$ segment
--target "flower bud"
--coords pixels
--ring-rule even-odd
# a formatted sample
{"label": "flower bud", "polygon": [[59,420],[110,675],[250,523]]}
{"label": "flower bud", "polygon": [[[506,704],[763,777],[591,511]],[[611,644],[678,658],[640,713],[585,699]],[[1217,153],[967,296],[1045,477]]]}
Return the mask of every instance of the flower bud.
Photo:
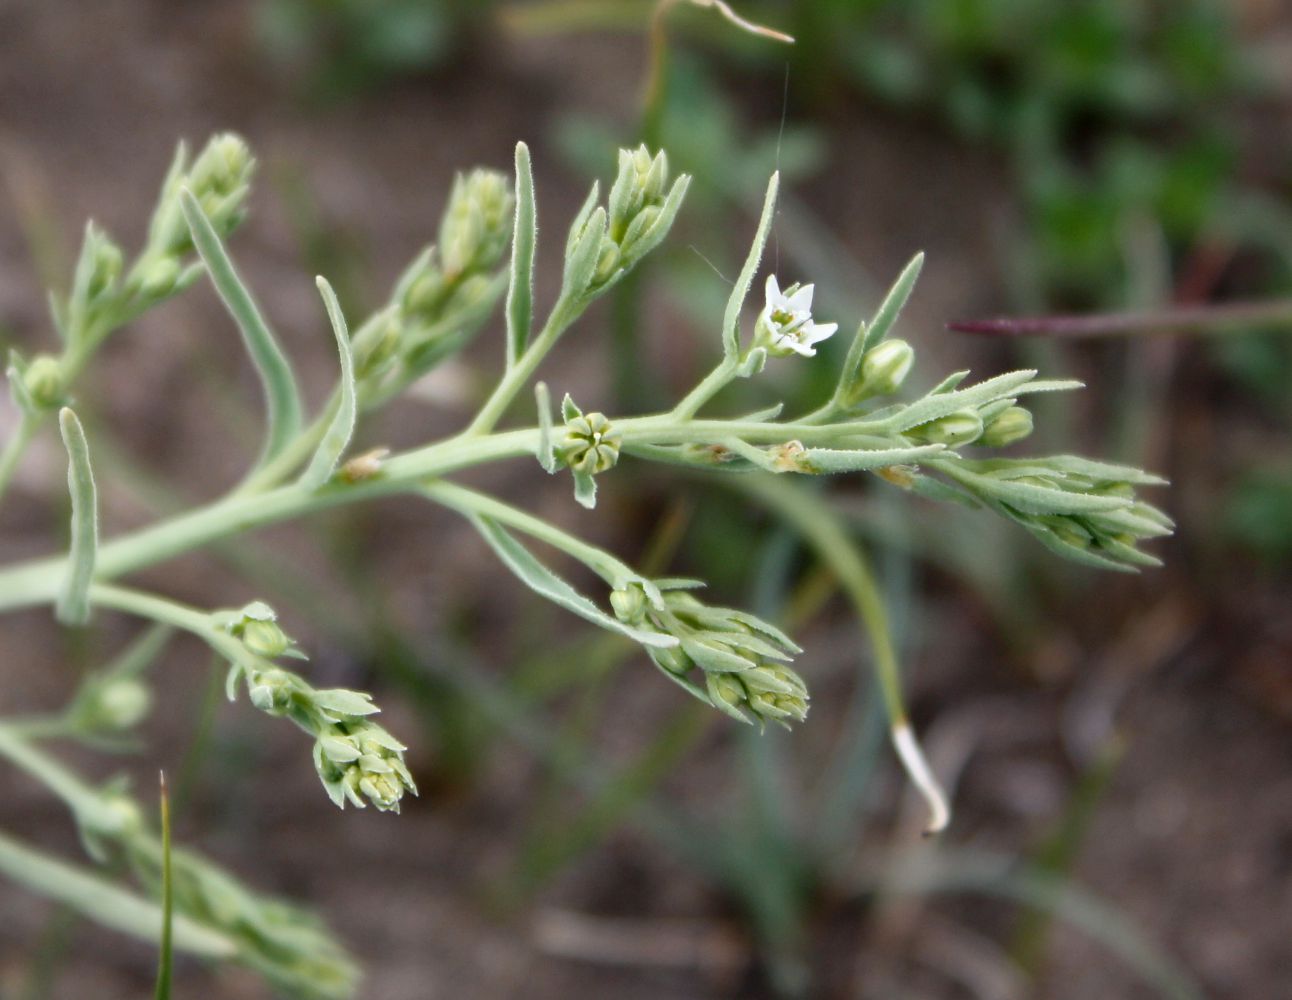
{"label": "flower bud", "polygon": [[1028,409],[1017,406],[1010,406],[987,424],[978,443],[988,447],[1005,447],[1029,436],[1033,429],[1033,417]]}
{"label": "flower bud", "polygon": [[59,359],[49,355],[37,355],[27,366],[23,375],[23,383],[32,401],[36,406],[47,409],[52,409],[62,404],[64,397],[64,376]]}
{"label": "flower bud", "polygon": [[744,706],[747,700],[746,690],[741,682],[735,676],[725,673],[711,673],[706,673],[706,688],[715,705],[724,704],[734,709],[738,709]]}
{"label": "flower bud", "polygon": [[613,611],[619,620],[627,623],[634,624],[643,620],[648,606],[647,598],[642,587],[638,584],[630,584],[627,588],[613,590],[609,598]]}
{"label": "flower bud", "polygon": [[236,192],[248,183],[254,164],[249,148],[242,138],[233,133],[223,133],[212,137],[197,158],[188,174],[188,186],[198,200],[205,206],[208,201],[215,203],[226,196]]}
{"label": "flower bud", "polygon": [[846,407],[852,407],[869,398],[893,394],[900,389],[912,367],[914,359],[914,349],[906,341],[893,339],[884,341],[867,351],[863,357],[856,380],[846,388],[842,401]]}
{"label": "flower bud", "polygon": [[242,639],[244,644],[251,652],[269,659],[275,658],[283,654],[291,645],[291,640],[274,621],[252,621],[246,622],[242,630]]}
{"label": "flower bud", "polygon": [[970,443],[977,440],[983,434],[983,423],[977,412],[969,409],[963,409],[913,428],[906,432],[913,438],[933,444],[943,444],[949,447]]}
{"label": "flower bud", "polygon": [[593,286],[600,286],[609,280],[619,268],[620,256],[620,248],[608,239],[604,239],[602,245],[594,273]]}
{"label": "flower bud", "polygon": [[114,286],[121,273],[123,265],[123,256],[119,247],[100,231],[96,229],[87,241],[86,252],[91,255],[90,270],[85,288],[86,302],[92,302],[100,298]]}
{"label": "flower bud", "polygon": [[648,649],[648,654],[659,667],[669,673],[679,676],[684,676],[696,666],[694,662],[680,646],[664,648],[652,647]]}
{"label": "flower bud", "polygon": [[164,256],[151,261],[138,275],[136,281],[139,292],[145,299],[156,300],[163,298],[173,290],[180,275],[179,261],[174,256]]}
{"label": "flower bud", "polygon": [[457,175],[440,227],[439,248],[446,275],[453,278],[467,271],[491,269],[498,263],[505,252],[510,235],[510,219],[514,200],[507,177],[496,171],[477,169],[466,175]]}
{"label": "flower bud", "polygon": [[87,708],[86,721],[92,728],[119,731],[129,729],[139,723],[148,713],[152,704],[152,693],[143,683],[134,678],[121,677],[110,680],[98,688]]}
{"label": "flower bud", "polygon": [[250,701],[258,709],[272,715],[282,715],[290,708],[294,686],[292,675],[285,671],[276,669],[259,672],[249,678],[248,691]]}
{"label": "flower bud", "polygon": [[613,468],[617,463],[622,439],[618,432],[614,431],[609,420],[601,412],[592,412],[569,420],[566,425],[566,434],[559,450],[562,459],[572,471],[595,475]]}
{"label": "flower bud", "polygon": [[619,153],[619,169],[608,199],[610,237],[617,243],[624,242],[631,225],[643,210],[660,205],[665,197],[668,177],[667,157],[662,151],[652,157],[645,144],[632,151],[621,149]]}

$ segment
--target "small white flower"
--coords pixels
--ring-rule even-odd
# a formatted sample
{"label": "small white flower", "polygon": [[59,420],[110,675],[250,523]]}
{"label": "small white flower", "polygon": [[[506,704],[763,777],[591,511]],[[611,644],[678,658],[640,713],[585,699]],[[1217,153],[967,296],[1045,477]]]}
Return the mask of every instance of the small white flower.
{"label": "small white flower", "polygon": [[796,354],[808,357],[816,355],[814,345],[830,337],[837,329],[837,323],[814,323],[811,314],[814,285],[809,284],[804,286],[792,285],[783,294],[774,275],[769,275],[766,284],[766,304],[758,320],[758,337],[765,340],[770,353],[780,356]]}

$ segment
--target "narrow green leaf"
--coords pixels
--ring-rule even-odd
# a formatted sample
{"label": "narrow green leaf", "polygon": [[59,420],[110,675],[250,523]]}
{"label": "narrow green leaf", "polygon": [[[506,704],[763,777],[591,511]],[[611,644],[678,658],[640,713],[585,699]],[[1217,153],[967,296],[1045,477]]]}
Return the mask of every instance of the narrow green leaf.
{"label": "narrow green leaf", "polygon": [[524,583],[541,596],[601,627],[627,636],[642,645],[663,648],[677,646],[677,639],[663,634],[637,629],[620,621],[602,610],[588,598],[578,593],[565,581],[544,565],[521,543],[494,520],[469,513],[468,519],[494,551],[501,561]]}
{"label": "narrow green leaf", "polygon": [[511,369],[525,349],[531,332],[532,317],[534,264],[536,241],[536,211],[533,178],[528,147],[522,142],[517,144],[515,154],[515,171],[516,205],[510,279],[506,308],[507,332],[507,367]]}
{"label": "narrow green leaf", "polygon": [[571,252],[567,255],[561,299],[564,304],[573,301],[586,293],[594,275],[607,225],[607,216],[604,208],[598,206],[592,213],[574,243]]}
{"label": "narrow green leaf", "polygon": [[[44,897],[61,903],[102,926],[128,934],[145,941],[155,941],[157,928],[161,919],[161,910],[156,905],[100,876],[37,851],[0,833],[0,874]],[[181,916],[175,920],[173,945],[179,950],[212,959],[230,959],[237,951],[235,943],[222,933],[211,930]]]}
{"label": "narrow green leaf", "polygon": [[860,324],[841,369],[834,397],[836,405],[842,400],[848,389],[859,381],[859,373],[866,352],[883,340],[894,325],[909,297],[922,268],[924,257],[922,252],[916,254],[908,263],[890,288],[871,320]]}
{"label": "narrow green leaf", "polygon": [[748,295],[760,262],[775,212],[775,207],[779,184],[779,172],[775,172],[770,178],[759,223],[748,255],[727,303],[724,315],[722,331],[724,356],[728,358],[738,357],[740,350],[740,314]]}
{"label": "narrow green leaf", "polygon": [[565,253],[566,259],[572,255],[584,226],[595,208],[599,199],[599,181],[594,181],[589,193],[573,220],[568,233]]}
{"label": "narrow green leaf", "polygon": [[58,620],[66,624],[79,625],[88,622],[90,609],[88,594],[93,576],[98,544],[97,499],[88,446],[82,426],[72,409],[64,407],[59,414],[60,431],[69,457],[68,481],[72,511],[70,548],[67,573],[57,601],[56,612]]}
{"label": "narrow green leaf", "polygon": [[535,386],[535,393],[538,417],[539,439],[537,458],[541,467],[551,475],[557,471],[552,431],[552,419],[550,393],[545,382],[538,382]]}
{"label": "narrow green leaf", "polygon": [[308,489],[315,489],[327,482],[335,471],[338,461],[348,446],[356,424],[357,400],[353,360],[349,332],[334,291],[326,279],[320,276],[316,279],[337,343],[341,372],[338,388],[339,396],[337,409],[306,470],[300,478],[300,484]]}
{"label": "narrow green leaf", "polygon": [[251,294],[239,277],[215,229],[191,191],[184,189],[181,193],[181,206],[195,245],[221,298],[237,325],[259,374],[265,393],[268,412],[267,436],[261,463],[278,455],[300,431],[302,414],[298,390],[290,364],[263,318]]}
{"label": "narrow green leaf", "polygon": [[968,388],[928,395],[902,408],[892,418],[892,429],[899,432],[942,417],[964,408],[975,408],[1005,397],[1015,396],[1027,390],[1023,387],[1036,376],[1035,370],[1019,370],[991,378]]}
{"label": "narrow green leaf", "polygon": [[162,851],[162,919],[159,964],[154,995],[155,1000],[170,1000],[172,987],[173,943],[173,891],[170,808],[165,772],[160,775],[160,804]]}
{"label": "narrow green leaf", "polygon": [[870,470],[904,463],[917,463],[924,459],[934,457],[947,457],[946,446],[936,444],[893,449],[867,450],[808,449],[796,457],[802,471],[814,474],[834,474]]}
{"label": "narrow green leaf", "polygon": [[863,347],[863,353],[883,340],[892,329],[911,294],[922,269],[924,261],[924,252],[919,252],[909,261],[891,287],[867,327]]}

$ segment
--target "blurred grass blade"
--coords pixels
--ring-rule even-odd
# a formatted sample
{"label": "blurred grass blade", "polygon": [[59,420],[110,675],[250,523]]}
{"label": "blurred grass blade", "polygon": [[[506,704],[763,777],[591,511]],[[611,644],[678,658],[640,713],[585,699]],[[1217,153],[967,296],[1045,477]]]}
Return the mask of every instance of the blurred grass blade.
{"label": "blurred grass blade", "polygon": [[86,438],[79,420],[70,408],[64,407],[59,414],[60,431],[69,457],[68,482],[71,499],[71,537],[67,573],[57,600],[56,613],[58,620],[68,625],[83,625],[89,620],[89,590],[93,576],[98,547],[97,498]]}
{"label": "blurred grass blade", "polygon": [[356,423],[357,401],[353,359],[348,329],[334,291],[325,278],[320,276],[316,279],[337,343],[341,373],[338,389],[339,395],[337,409],[306,470],[300,478],[300,484],[308,489],[316,489],[328,481],[349,444]]}
{"label": "blurred grass blade", "polygon": [[300,431],[302,418],[299,394],[290,364],[263,318],[251,294],[239,277],[215,229],[191,191],[184,189],[181,193],[181,206],[195,245],[222,300],[238,326],[264,387],[268,412],[267,436],[261,463],[277,456]]}
{"label": "blurred grass blade", "polygon": [[532,317],[534,263],[536,244],[536,214],[534,188],[529,150],[525,143],[517,143],[515,154],[515,176],[516,206],[510,278],[506,306],[507,342],[507,367],[511,369],[525,349],[531,332]]}
{"label": "blurred grass blade", "polygon": [[[37,894],[65,905],[100,925],[151,943],[156,941],[158,927],[162,920],[162,909],[155,904],[97,875],[42,853],[0,833],[0,873]],[[181,951],[210,959],[230,959],[237,950],[234,942],[224,935],[179,916],[174,921],[173,947]]]}
{"label": "blurred grass blade", "polygon": [[1130,920],[1110,904],[1060,878],[1033,868],[1020,867],[1015,859],[974,851],[945,851],[934,857],[918,851],[915,856],[886,863],[876,887],[887,893],[923,894],[975,892],[1006,897],[1055,914],[1121,958],[1162,996],[1174,1000],[1205,1000],[1205,996],[1187,971],[1148,941]]}
{"label": "blurred grass blade", "polygon": [[167,785],[164,772],[160,776],[160,801],[162,852],[162,922],[159,963],[154,996],[155,1000],[169,1000],[172,988],[173,940],[173,894],[170,809]]}
{"label": "blurred grass blade", "polygon": [[734,360],[739,357],[741,344],[740,327],[740,314],[748,295],[760,262],[774,216],[780,176],[778,171],[770,177],[760,218],[754,239],[725,309],[722,330],[724,357]]}

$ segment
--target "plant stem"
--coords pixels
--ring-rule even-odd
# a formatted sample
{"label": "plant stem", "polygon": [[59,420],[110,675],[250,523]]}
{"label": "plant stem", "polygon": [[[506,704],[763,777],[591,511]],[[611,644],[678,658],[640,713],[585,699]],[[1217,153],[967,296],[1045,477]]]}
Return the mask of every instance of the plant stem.
{"label": "plant stem", "polygon": [[37,429],[39,422],[23,412],[17,427],[0,454],[0,499],[6,493],[20,460]]}
{"label": "plant stem", "polygon": [[470,436],[480,436],[490,433],[520,390],[529,380],[559,338],[582,310],[578,307],[572,308],[563,301],[559,301],[552,311],[542,330],[512,367],[508,369],[495,389],[464,433]]}
{"label": "plant stem", "polygon": [[670,411],[670,416],[680,420],[689,420],[706,403],[732,381],[735,376],[736,362],[733,358],[725,358],[701,382]]}

